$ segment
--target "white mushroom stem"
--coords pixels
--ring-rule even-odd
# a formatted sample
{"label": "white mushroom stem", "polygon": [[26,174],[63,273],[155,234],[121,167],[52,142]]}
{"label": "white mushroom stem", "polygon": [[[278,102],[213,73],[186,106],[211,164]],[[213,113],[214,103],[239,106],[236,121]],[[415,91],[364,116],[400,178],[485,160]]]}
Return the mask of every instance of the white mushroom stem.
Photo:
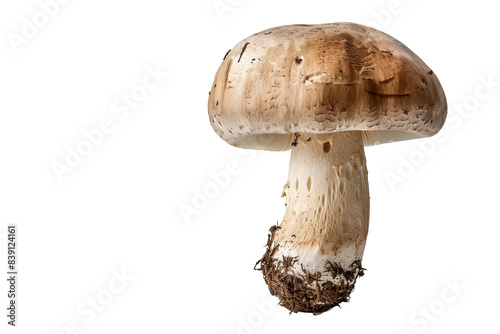
{"label": "white mushroom stem", "polygon": [[288,181],[284,190],[286,197],[286,211],[282,224],[278,227],[272,227],[268,242],[266,253],[257,263],[262,271],[271,294],[279,297],[281,305],[293,312],[311,312],[317,314],[324,312],[341,303],[348,301],[358,276],[364,274],[361,262],[368,230],[369,210],[369,198],[368,181],[362,134],[361,132],[352,131],[325,135],[309,135],[303,134],[294,141],[292,150]]}
{"label": "white mushroom stem", "polygon": [[351,131],[324,135],[301,134],[297,139],[292,150],[288,180],[285,187],[286,201],[286,212],[282,223],[274,238],[274,243],[279,246],[273,257],[280,260],[284,256],[296,257],[298,261],[293,267],[300,272],[304,268],[311,272],[323,272],[327,262],[341,266],[346,271],[352,270],[352,264],[356,261],[361,261],[368,231],[369,213],[369,195],[368,180],[362,133],[358,131]]}

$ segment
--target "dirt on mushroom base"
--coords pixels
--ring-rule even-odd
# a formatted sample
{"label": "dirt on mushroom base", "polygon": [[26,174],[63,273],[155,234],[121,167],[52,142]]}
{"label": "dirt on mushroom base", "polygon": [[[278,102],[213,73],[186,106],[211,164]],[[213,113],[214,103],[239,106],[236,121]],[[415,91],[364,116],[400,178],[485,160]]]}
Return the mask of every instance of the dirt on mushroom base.
{"label": "dirt on mushroom base", "polygon": [[[360,259],[355,261],[350,265],[351,270],[345,270],[337,263],[326,262],[324,269],[324,273],[329,273],[333,279],[322,280],[323,273],[319,271],[311,272],[302,266],[302,273],[298,273],[292,268],[298,261],[298,257],[289,257],[283,256],[282,260],[273,257],[279,246],[273,244],[275,232],[281,227],[275,225],[270,228],[270,232],[268,236],[267,247],[265,254],[255,265],[254,269],[262,272],[271,294],[280,298],[280,305],[295,313],[300,312],[312,313],[318,315],[329,310],[343,302],[348,302],[350,294],[354,289],[357,278],[364,275],[364,268],[362,268]],[[337,279],[339,283],[331,282]]]}

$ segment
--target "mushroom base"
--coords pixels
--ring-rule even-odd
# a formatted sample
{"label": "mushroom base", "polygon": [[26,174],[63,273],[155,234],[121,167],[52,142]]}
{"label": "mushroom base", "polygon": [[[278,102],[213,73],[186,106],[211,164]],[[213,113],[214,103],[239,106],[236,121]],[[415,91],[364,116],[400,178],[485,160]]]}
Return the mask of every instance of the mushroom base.
{"label": "mushroom base", "polygon": [[254,269],[262,271],[265,280],[269,288],[270,293],[280,299],[280,305],[295,313],[300,312],[312,313],[317,315],[329,310],[343,302],[348,302],[350,295],[354,288],[357,278],[364,275],[364,268],[362,268],[360,260],[355,260],[350,266],[349,270],[344,269],[339,263],[326,262],[323,271],[310,271],[303,266],[299,273],[294,267],[299,261],[298,257],[283,256],[277,259],[274,255],[278,252],[279,244],[274,241],[274,235],[279,226],[272,226],[268,238],[266,253],[256,264]]}

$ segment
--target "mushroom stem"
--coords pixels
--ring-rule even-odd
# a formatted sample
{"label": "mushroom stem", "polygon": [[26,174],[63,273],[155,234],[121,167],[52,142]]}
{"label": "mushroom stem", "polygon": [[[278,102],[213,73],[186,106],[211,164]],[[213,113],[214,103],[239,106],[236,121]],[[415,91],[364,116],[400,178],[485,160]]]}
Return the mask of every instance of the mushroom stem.
{"label": "mushroom stem", "polygon": [[284,190],[286,197],[286,210],[282,225],[272,228],[267,251],[260,261],[264,276],[272,294],[279,296],[281,304],[293,312],[311,312],[317,314],[328,310],[342,302],[347,301],[357,277],[363,274],[361,263],[368,230],[369,212],[369,196],[367,170],[362,135],[358,130],[324,135],[312,135],[302,134],[295,142],[292,150],[288,181]]}
{"label": "mushroom stem", "polygon": [[292,150],[286,193],[286,210],[284,219],[276,238],[280,244],[289,248],[297,247],[301,254],[316,258],[316,255],[323,254],[330,256],[330,261],[339,262],[346,269],[356,260],[361,260],[368,230],[369,210],[369,195],[366,162],[361,132],[354,131],[327,135],[312,136],[302,139]]}

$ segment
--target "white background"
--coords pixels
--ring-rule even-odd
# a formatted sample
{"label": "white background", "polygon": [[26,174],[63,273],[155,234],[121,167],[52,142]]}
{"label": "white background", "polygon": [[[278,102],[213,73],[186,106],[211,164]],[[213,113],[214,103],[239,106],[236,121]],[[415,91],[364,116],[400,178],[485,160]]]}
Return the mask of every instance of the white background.
{"label": "white background", "polygon": [[[499,186],[497,151],[500,95],[499,42],[500,21],[493,1],[454,2],[423,0],[320,1],[212,0],[198,1],[112,0],[61,1],[46,23],[39,1],[19,0],[0,3],[0,240],[0,289],[0,333],[272,333],[340,332],[351,333],[443,333],[498,332],[500,289],[498,285]],[[216,136],[209,124],[206,105],[212,81],[226,51],[247,36],[270,27],[298,23],[327,23],[347,20],[379,28],[405,43],[433,69],[446,91],[450,115],[440,137],[426,141],[410,141],[367,148],[371,202],[370,230],[363,263],[367,274],[359,280],[350,302],[323,315],[289,314],[269,293],[260,273],[251,269],[264,252],[268,229],[283,217],[285,200],[279,197],[287,177],[289,153],[255,152],[233,148]],[[6,326],[7,285],[5,233],[7,224],[19,224],[18,328]],[[64,164],[69,151],[86,140],[83,131],[95,130],[104,119],[113,121],[113,127],[82,161],[59,179],[53,169],[54,162]],[[168,73],[126,116],[122,95],[138,92],[150,69]],[[211,175],[229,167],[236,167],[228,183],[214,188]],[[210,198],[204,202],[195,195],[211,187]],[[188,207],[198,210],[183,216],[180,209]],[[124,270],[126,282],[113,278]],[[31,30],[25,26],[35,22],[39,27]]]}

